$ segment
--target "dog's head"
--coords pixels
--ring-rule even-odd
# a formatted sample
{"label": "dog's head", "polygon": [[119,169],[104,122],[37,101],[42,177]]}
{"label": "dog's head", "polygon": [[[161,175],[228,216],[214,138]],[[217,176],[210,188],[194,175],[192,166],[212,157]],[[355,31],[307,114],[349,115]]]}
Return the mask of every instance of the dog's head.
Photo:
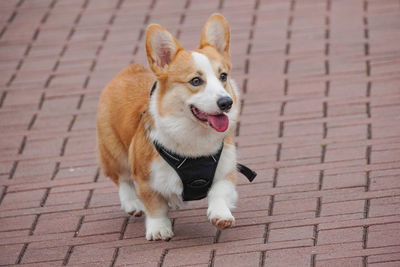
{"label": "dog's head", "polygon": [[230,33],[229,26],[225,18],[219,14],[213,14],[207,21],[202,32],[199,49],[191,51],[184,50],[180,43],[162,26],[153,24],[148,27],[146,38],[146,48],[149,65],[159,82],[155,95],[156,99],[152,106],[156,111],[157,120],[166,127],[173,128],[177,131],[199,130],[210,134],[212,132],[224,136],[234,127],[238,114],[238,93],[230,76],[231,68],[229,50]]}

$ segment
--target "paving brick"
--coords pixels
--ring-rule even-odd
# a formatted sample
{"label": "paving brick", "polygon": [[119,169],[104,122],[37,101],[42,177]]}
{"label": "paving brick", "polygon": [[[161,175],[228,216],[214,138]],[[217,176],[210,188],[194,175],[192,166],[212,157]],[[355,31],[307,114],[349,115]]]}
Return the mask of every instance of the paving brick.
{"label": "paving brick", "polygon": [[48,156],[46,157],[56,156],[60,155],[63,139],[61,138],[48,138],[50,139],[40,140],[27,140],[26,143],[23,153],[25,156],[34,157],[39,157]]}
{"label": "paving brick", "polygon": [[393,261],[391,262],[375,263],[368,264],[369,266],[374,267],[395,267],[399,265],[400,263],[400,261]]}
{"label": "paving brick", "polygon": [[318,236],[318,244],[320,245],[338,243],[356,242],[360,242],[360,245],[363,240],[363,228],[359,227],[357,228],[350,228],[340,229],[326,230],[319,231]]}
{"label": "paving brick", "polygon": [[[138,250],[134,247],[123,247],[119,249],[119,251],[117,261],[116,260],[115,266],[138,265],[154,263],[157,265],[159,261],[163,252],[163,249],[142,250]],[[171,250],[169,253],[172,252]]]}
{"label": "paving brick", "polygon": [[277,250],[267,251],[265,255],[265,266],[271,265],[272,266],[309,266],[311,262],[311,257],[310,255],[299,250],[293,249],[288,249],[286,250]]}
{"label": "paving brick", "polygon": [[362,257],[356,257],[352,258],[333,259],[327,260],[318,260],[318,258],[317,258],[315,267],[316,266],[321,267],[334,267],[338,266],[349,267],[360,267],[364,266]]}
{"label": "paving brick", "polygon": [[357,148],[340,149],[332,149],[328,146],[325,158],[325,162],[342,161],[352,159],[365,159],[366,152],[366,148],[361,147]]}
{"label": "paving brick", "polygon": [[28,216],[11,217],[5,218],[0,218],[0,231],[20,230],[21,229],[30,229],[31,226],[34,220],[35,215],[30,215]]}
{"label": "paving brick", "polygon": [[61,213],[57,213],[53,214],[45,214],[41,215],[36,226],[35,231],[35,235],[48,234],[52,233],[73,232],[77,229],[80,217],[76,216],[67,216]]}
{"label": "paving brick", "polygon": [[48,181],[51,177],[54,171],[56,162],[52,163],[52,160],[48,159],[44,159],[46,160],[25,161],[21,161],[19,162],[14,174],[14,179],[21,180],[26,180],[28,179],[31,183],[32,181],[33,180],[44,180]]}
{"label": "paving brick", "polygon": [[307,226],[303,227],[298,227],[278,229],[273,229],[270,231],[268,241],[271,242],[277,242],[294,240],[303,239],[311,239],[313,236],[313,227],[311,226]]}
{"label": "paving brick", "polygon": [[124,234],[124,238],[128,239],[133,238],[140,237],[144,238],[145,236],[145,231],[146,233],[145,227],[144,218],[138,218],[140,219],[130,220],[128,223],[126,230]]}
{"label": "paving brick", "polygon": [[122,218],[118,219],[108,220],[89,222],[84,222],[79,232],[79,236],[96,235],[111,233],[118,233],[121,231],[124,219],[125,218]]}
{"label": "paving brick", "polygon": [[378,255],[374,255],[368,256],[368,262],[369,264],[376,263],[386,263],[393,262],[397,261],[400,262],[400,254],[398,253],[387,253],[389,254]]}
{"label": "paving brick", "polygon": [[33,190],[31,191],[10,193],[6,194],[0,207],[0,210],[7,209],[19,209],[24,208],[39,207],[44,195],[45,191],[46,190]]}
{"label": "paving brick", "polygon": [[364,211],[365,201],[361,200],[354,200],[356,201],[351,201],[332,203],[323,203],[321,206],[321,216],[328,216],[342,214],[359,213],[363,213]]}
{"label": "paving brick", "polygon": [[292,214],[297,212],[316,211],[317,207],[317,199],[303,199],[300,201],[298,200],[280,201],[274,203],[274,208],[273,213],[274,215],[287,214]]}
{"label": "paving brick", "polygon": [[317,184],[319,180],[319,172],[315,171],[316,172],[304,173],[300,173],[294,172],[288,173],[279,173],[278,175],[277,182],[277,187],[293,185],[308,184]]}
{"label": "paving brick", "polygon": [[[195,253],[193,253],[191,249],[183,248],[179,249],[177,249],[169,250],[167,254],[164,259],[164,264],[167,266],[180,266],[189,265],[204,264],[208,264],[211,260],[212,252],[207,250],[203,251],[199,251]],[[218,257],[215,258],[218,259]]]}
{"label": "paving brick", "polygon": [[392,197],[376,199],[372,199],[370,202],[370,208],[369,213],[371,217],[389,215],[395,214],[399,214],[399,209],[400,209],[399,205],[400,197],[396,196],[397,197]]}
{"label": "paving brick", "polygon": [[188,224],[189,223],[181,224],[177,223],[174,227],[174,232],[177,237],[176,239],[184,239],[190,237],[216,236],[215,235],[217,230],[211,223],[207,222],[202,223],[198,222],[200,223]]}
{"label": "paving brick", "polygon": [[223,255],[215,257],[214,262],[215,266],[235,266],[233,265],[240,266],[257,266],[259,263],[260,253],[258,252],[255,252],[251,253],[244,253],[232,255]]}
{"label": "paving brick", "polygon": [[83,208],[85,206],[87,197],[89,192],[87,191],[72,192],[58,193],[52,193],[51,190],[46,201],[46,206],[69,204],[81,203]]}
{"label": "paving brick", "polygon": [[111,262],[114,253],[114,249],[112,248],[99,248],[92,246],[89,245],[85,246],[78,246],[74,248],[73,252],[70,257],[69,262],[69,264],[74,265],[74,264],[79,265],[85,264],[100,263],[104,265],[109,265]]}
{"label": "paving brick", "polygon": [[56,116],[51,116],[39,115],[36,119],[33,125],[32,129],[35,130],[50,130],[50,129],[67,131],[73,117],[73,116],[69,115],[63,116],[58,115]]}
{"label": "paving brick", "polygon": [[69,248],[68,246],[51,248],[38,248],[40,249],[34,248],[30,248],[28,245],[28,247],[24,254],[23,258],[22,263],[37,263],[42,262],[59,260],[63,260]]}
{"label": "paving brick", "polygon": [[243,239],[259,238],[264,236],[265,232],[265,226],[263,225],[254,225],[256,226],[251,226],[237,227],[230,229],[229,229],[222,231],[218,240],[220,242],[226,242],[238,240]]}
{"label": "paving brick", "polygon": [[351,174],[333,175],[325,175],[323,178],[323,183],[322,188],[325,189],[345,188],[350,187],[358,187],[365,186],[367,181],[366,174],[367,173],[349,173]]}

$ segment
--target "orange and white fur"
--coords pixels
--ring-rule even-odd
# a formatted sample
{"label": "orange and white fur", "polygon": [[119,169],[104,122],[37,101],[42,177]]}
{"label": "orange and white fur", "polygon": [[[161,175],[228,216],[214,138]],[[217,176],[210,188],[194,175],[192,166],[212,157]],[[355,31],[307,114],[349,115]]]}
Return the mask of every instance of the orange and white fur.
{"label": "orange and white fur", "polygon": [[[175,38],[162,26],[153,24],[148,27],[146,37],[146,51],[151,72],[140,65],[133,64],[123,70],[106,86],[101,95],[98,108],[97,121],[98,149],[103,172],[119,186],[119,195],[122,209],[131,215],[140,216],[144,212],[146,216],[146,239],[151,240],[168,240],[174,235],[168,213],[169,207],[176,208],[182,205],[182,182],[175,171],[155,150],[153,141],[156,141],[169,150],[184,156],[193,157],[215,154],[223,142],[224,146],[211,188],[208,193],[208,219],[218,228],[223,229],[231,227],[235,221],[231,211],[237,199],[237,193],[235,188],[236,178],[236,153],[233,135],[239,111],[239,94],[233,81],[230,77],[231,62],[229,52],[230,30],[226,20],[221,14],[213,14],[206,23],[203,29],[199,48],[193,51],[185,50]],[[230,107],[222,110],[216,102],[222,98],[233,100]],[[150,98],[150,89],[157,79],[157,86],[153,94]]]}

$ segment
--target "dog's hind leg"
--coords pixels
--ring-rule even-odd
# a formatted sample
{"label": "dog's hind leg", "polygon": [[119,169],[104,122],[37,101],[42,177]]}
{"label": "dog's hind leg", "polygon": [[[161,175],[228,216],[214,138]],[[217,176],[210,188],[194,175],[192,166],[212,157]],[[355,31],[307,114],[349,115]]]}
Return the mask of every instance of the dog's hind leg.
{"label": "dog's hind leg", "polygon": [[136,217],[140,217],[143,213],[144,209],[144,207],[142,203],[138,198],[136,194],[134,184],[132,178],[130,178],[130,175],[119,176],[119,194],[121,205],[121,209],[128,213],[128,214],[133,215]]}

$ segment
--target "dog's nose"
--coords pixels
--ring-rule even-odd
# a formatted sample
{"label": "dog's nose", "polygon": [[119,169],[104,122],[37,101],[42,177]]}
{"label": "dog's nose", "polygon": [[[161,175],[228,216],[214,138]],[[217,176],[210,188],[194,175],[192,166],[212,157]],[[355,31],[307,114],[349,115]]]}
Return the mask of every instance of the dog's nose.
{"label": "dog's nose", "polygon": [[232,99],[230,97],[224,96],[217,100],[217,104],[219,108],[223,111],[228,111],[231,107],[233,103]]}

